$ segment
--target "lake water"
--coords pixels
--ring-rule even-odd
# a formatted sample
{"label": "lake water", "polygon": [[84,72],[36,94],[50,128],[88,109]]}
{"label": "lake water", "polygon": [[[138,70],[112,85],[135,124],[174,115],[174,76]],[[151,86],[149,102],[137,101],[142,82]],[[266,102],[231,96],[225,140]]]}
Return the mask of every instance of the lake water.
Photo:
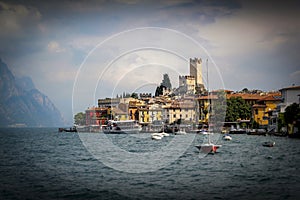
{"label": "lake water", "polygon": [[[194,145],[202,143],[204,139],[203,135],[188,134],[177,137],[173,136],[156,141],[150,139],[150,134],[142,134],[138,136],[118,135],[109,135],[86,133],[58,133],[56,128],[30,128],[26,129],[0,129],[0,199],[299,199],[300,193],[300,140],[282,137],[264,136],[232,135],[233,141],[223,141],[218,133],[213,136],[219,139],[217,144],[223,144],[218,153],[211,155],[200,154]],[[262,147],[262,143],[269,140],[276,141],[275,147]],[[92,145],[101,147],[100,154],[96,148],[88,148],[86,141],[90,141]],[[116,148],[102,149],[108,147],[106,143],[113,144]],[[165,152],[164,156],[159,154]]]}

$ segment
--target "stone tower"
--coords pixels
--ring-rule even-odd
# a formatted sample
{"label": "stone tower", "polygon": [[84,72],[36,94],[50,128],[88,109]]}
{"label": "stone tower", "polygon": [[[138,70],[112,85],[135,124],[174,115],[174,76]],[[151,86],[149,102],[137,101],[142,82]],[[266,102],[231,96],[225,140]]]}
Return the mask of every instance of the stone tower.
{"label": "stone tower", "polygon": [[195,79],[195,91],[197,94],[201,94],[204,90],[203,78],[202,73],[202,59],[200,58],[193,58],[195,59],[190,58],[190,76],[194,77]]}
{"label": "stone tower", "polygon": [[203,85],[202,68],[202,59],[194,58],[195,59],[190,58],[190,76],[194,76],[195,78],[196,87],[202,86]]}

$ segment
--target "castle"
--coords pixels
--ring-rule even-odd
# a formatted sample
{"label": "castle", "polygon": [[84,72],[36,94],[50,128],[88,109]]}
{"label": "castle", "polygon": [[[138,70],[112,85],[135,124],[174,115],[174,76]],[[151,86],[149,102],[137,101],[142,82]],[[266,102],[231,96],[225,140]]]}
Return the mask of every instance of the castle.
{"label": "castle", "polygon": [[195,59],[190,58],[190,75],[180,76],[179,77],[179,87],[181,91],[181,93],[190,94],[199,94],[203,92],[204,90],[203,78],[202,71],[202,59],[200,58],[193,58]]}

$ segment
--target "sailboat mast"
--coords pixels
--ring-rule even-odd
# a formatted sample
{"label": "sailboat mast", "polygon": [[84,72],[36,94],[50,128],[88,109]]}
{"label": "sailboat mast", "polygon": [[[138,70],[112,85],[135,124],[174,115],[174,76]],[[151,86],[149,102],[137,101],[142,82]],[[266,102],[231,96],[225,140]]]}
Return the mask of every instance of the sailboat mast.
{"label": "sailboat mast", "polygon": [[208,96],[209,94],[209,76],[208,73],[209,75],[208,71],[209,73],[208,68],[208,59],[206,60],[207,74],[207,86]]}
{"label": "sailboat mast", "polygon": [[[207,85],[208,99],[209,107],[208,111],[209,115],[207,116],[210,116],[211,104],[209,89],[209,74],[208,63],[208,59],[206,60],[207,74]],[[210,129],[209,124],[210,120],[209,119],[211,117],[208,117],[208,139],[208,143],[211,144],[210,137]]]}

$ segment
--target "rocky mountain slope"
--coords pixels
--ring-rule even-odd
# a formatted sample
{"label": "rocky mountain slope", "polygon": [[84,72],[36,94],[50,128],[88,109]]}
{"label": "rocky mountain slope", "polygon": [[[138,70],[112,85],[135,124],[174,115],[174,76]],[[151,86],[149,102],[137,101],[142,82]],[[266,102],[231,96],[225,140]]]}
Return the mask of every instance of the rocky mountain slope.
{"label": "rocky mountain slope", "polygon": [[13,126],[17,126],[19,125],[31,127],[47,127],[60,126],[64,125],[64,120],[59,111],[47,96],[42,93],[36,89],[32,81],[29,77],[16,78],[9,69],[7,65],[0,59],[0,127]]}

